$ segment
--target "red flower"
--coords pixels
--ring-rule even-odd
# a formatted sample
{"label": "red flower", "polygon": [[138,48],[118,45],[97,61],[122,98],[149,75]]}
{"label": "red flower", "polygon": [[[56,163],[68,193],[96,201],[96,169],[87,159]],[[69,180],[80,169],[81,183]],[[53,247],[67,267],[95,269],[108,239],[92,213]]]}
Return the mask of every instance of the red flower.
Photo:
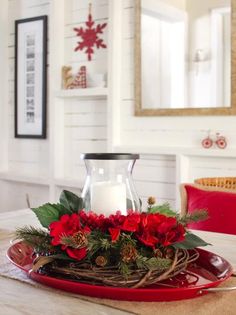
{"label": "red flower", "polygon": [[138,229],[140,221],[140,214],[136,213],[130,213],[132,214],[128,214],[126,218],[121,227],[122,230],[132,232],[136,232]]}
{"label": "red flower", "polygon": [[109,224],[113,227],[121,227],[121,226],[124,222],[126,218],[126,216],[124,215],[122,215],[120,211],[117,211],[115,215],[113,215],[113,214],[108,217]]}
{"label": "red flower", "polygon": [[137,235],[137,237],[141,243],[142,243],[147,246],[154,248],[155,248],[155,245],[158,244],[159,241],[158,238],[151,234],[147,231],[146,231],[141,234],[142,235]]}
{"label": "red flower", "polygon": [[176,218],[170,217],[165,217],[165,219],[160,223],[158,227],[158,231],[160,234],[164,234],[168,232],[172,229],[176,227],[177,223],[177,222]]}
{"label": "red flower", "polygon": [[79,215],[75,213],[71,215],[68,214],[62,215],[59,221],[52,222],[49,227],[50,229],[50,236],[54,237],[51,244],[55,246],[60,244],[61,243],[60,240],[62,235],[67,236],[73,235],[73,233],[79,230],[81,226],[80,227],[80,222],[78,216]]}
{"label": "red flower", "polygon": [[74,214],[70,215],[67,214],[62,216],[59,221],[52,222],[49,227],[50,229],[50,236],[53,236],[51,243],[54,246],[61,245],[61,249],[66,251],[69,256],[74,259],[79,260],[83,259],[86,255],[87,251],[87,234],[90,233],[90,228],[86,226],[82,228],[79,218],[78,214]]}
{"label": "red flower", "polygon": [[84,247],[80,249],[73,249],[68,247],[66,250],[67,254],[72,258],[76,259],[77,260],[81,260],[85,257],[87,253],[87,249]]}
{"label": "red flower", "polygon": [[164,242],[163,243],[164,246],[167,246],[174,243],[183,241],[185,237],[185,230],[183,226],[184,225],[178,224],[176,226],[166,233]]}
{"label": "red flower", "polygon": [[85,211],[80,211],[79,213],[79,217],[82,224],[87,226],[92,230],[98,229],[104,232],[108,230],[108,228],[113,226],[112,222],[102,214],[98,215],[95,213],[91,211],[86,213]]}
{"label": "red flower", "polygon": [[110,228],[108,229],[109,231],[111,236],[112,242],[116,242],[119,238],[120,234],[120,229],[118,228]]}
{"label": "red flower", "polygon": [[158,213],[154,214],[141,214],[139,228],[136,233],[136,236],[140,242],[147,246],[154,247],[158,244],[165,246],[178,242],[184,239],[185,231],[183,226],[177,222],[176,218],[171,217],[167,217],[164,215]]}

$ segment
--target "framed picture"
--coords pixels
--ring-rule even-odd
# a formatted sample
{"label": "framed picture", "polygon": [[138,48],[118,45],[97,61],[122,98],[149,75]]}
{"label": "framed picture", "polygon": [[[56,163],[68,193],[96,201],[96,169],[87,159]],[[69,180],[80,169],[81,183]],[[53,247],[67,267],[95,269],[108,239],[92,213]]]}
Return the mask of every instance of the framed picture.
{"label": "framed picture", "polygon": [[47,63],[47,16],[42,16],[38,17],[30,18],[15,21],[15,138],[46,138],[46,101],[47,73],[46,69]]}

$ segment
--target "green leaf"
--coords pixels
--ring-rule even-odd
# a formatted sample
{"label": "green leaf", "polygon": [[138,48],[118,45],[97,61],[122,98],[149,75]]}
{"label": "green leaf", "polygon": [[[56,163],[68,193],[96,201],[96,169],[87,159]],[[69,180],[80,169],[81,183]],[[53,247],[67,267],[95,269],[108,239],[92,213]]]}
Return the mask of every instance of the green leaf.
{"label": "green leaf", "polygon": [[78,210],[80,210],[84,208],[84,204],[83,199],[79,197],[75,194],[69,191],[65,190],[63,190],[60,196],[60,204],[64,206],[65,208],[69,210],[73,213],[74,212],[78,212]]}
{"label": "green leaf", "polygon": [[31,208],[31,209],[36,215],[39,221],[43,227],[48,228],[51,223],[55,221],[58,221],[63,214],[71,214],[71,212],[70,212],[61,205],[59,204],[53,204],[47,203],[37,208]]}
{"label": "green leaf", "polygon": [[196,235],[191,233],[187,233],[185,237],[185,240],[181,242],[173,244],[173,247],[183,249],[192,249],[198,247],[206,246],[212,244],[210,244],[206,242]]}
{"label": "green leaf", "polygon": [[169,203],[165,203],[162,205],[154,206],[148,209],[148,213],[154,213],[152,214],[159,213],[165,215],[169,217],[176,217],[177,215],[177,213],[175,211],[171,210]]}

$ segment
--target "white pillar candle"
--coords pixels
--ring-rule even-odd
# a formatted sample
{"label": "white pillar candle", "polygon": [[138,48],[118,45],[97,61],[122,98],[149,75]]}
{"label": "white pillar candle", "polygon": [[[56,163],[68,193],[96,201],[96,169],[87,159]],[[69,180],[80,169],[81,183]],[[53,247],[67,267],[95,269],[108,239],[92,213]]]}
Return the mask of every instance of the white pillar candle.
{"label": "white pillar candle", "polygon": [[90,194],[91,200],[91,210],[99,214],[103,214],[107,216],[119,210],[122,214],[126,214],[126,187],[124,183],[104,182],[99,182],[91,185],[91,190]]}

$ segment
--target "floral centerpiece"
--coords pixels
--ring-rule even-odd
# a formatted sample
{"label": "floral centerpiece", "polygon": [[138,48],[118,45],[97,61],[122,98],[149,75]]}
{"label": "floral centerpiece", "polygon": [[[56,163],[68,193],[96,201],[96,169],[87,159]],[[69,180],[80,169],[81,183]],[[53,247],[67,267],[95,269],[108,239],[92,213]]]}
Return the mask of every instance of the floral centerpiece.
{"label": "floral centerpiece", "polygon": [[150,285],[170,278],[175,276],[183,271],[199,257],[196,247],[209,245],[198,237],[188,231],[186,227],[187,223],[204,219],[207,215],[205,211],[197,211],[182,217],[170,209],[169,204],[155,205],[154,198],[149,198],[147,211],[141,213],[127,210],[127,216],[117,212],[108,216],[84,211],[83,199],[68,191],[63,191],[58,204],[46,204],[37,208],[32,208],[42,225],[41,229],[30,226],[19,228],[16,232],[16,238],[23,241],[34,249],[34,256],[33,271],[81,282],[99,285],[136,288]]}

